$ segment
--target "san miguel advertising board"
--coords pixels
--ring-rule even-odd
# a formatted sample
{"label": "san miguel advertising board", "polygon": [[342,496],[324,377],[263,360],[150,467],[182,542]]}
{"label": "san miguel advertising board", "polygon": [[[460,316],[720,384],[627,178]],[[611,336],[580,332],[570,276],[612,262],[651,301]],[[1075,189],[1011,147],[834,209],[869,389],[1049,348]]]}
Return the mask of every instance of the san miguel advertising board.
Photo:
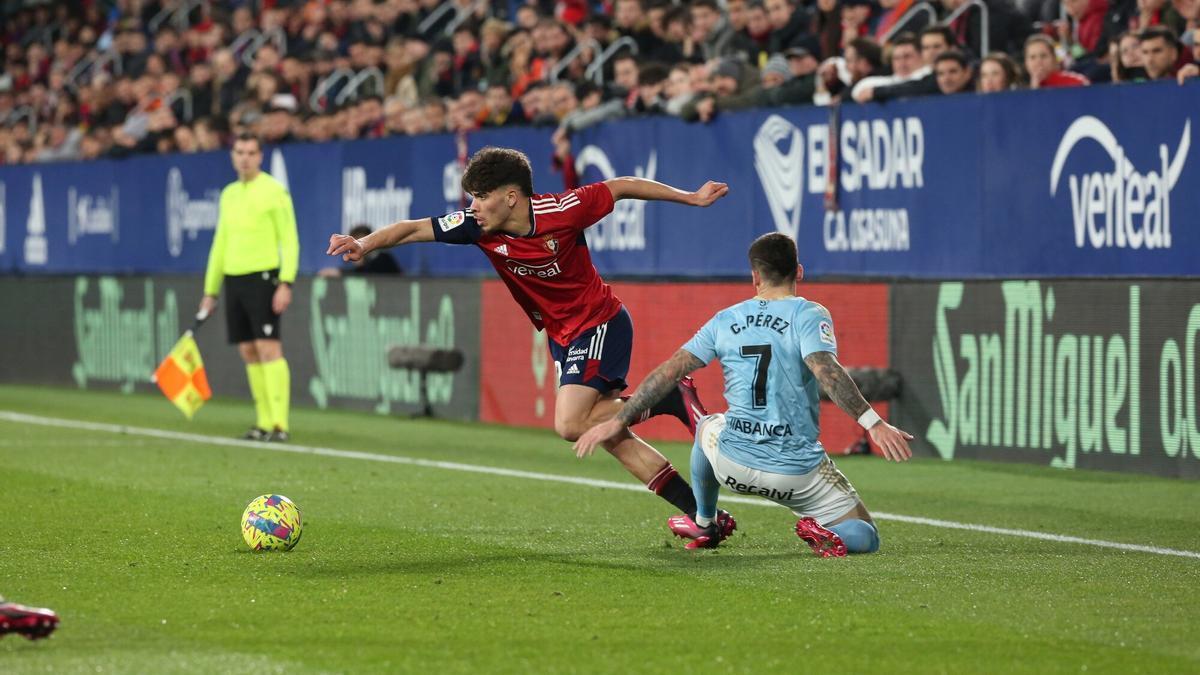
{"label": "san miguel advertising board", "polygon": [[1023,281],[906,283],[893,287],[892,363],[904,377],[904,391],[896,407],[896,423],[916,434],[918,450],[948,460],[968,458],[1036,463],[1066,469],[1084,468],[1142,472],[1193,478],[1200,477],[1200,413],[1197,378],[1200,368],[1200,281]]}
{"label": "san miguel advertising board", "polygon": [[[282,320],[282,342],[291,368],[294,403],[322,408],[350,408],[402,415],[421,411],[423,378],[414,370],[389,368],[386,351],[392,346],[422,345],[463,350],[467,359],[458,373],[427,374],[424,392],[437,415],[465,419],[476,419],[478,406],[479,283],[474,281],[441,280],[437,282],[352,277],[300,279],[292,303]],[[0,382],[44,384],[134,393],[155,391],[149,376],[190,322],[203,289],[200,277],[78,277],[0,278],[0,308],[6,316],[22,316],[22,320],[0,331]],[[195,333],[215,396],[249,397],[245,371],[234,346],[227,344],[223,307]]]}

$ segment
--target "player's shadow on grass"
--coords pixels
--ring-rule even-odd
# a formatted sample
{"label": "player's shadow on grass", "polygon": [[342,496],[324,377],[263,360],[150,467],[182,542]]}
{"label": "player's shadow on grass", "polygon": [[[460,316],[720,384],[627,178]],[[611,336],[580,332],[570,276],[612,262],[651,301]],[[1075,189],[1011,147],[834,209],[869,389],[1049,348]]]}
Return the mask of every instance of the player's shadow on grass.
{"label": "player's shadow on grass", "polygon": [[527,567],[531,576],[545,565],[563,566],[644,573],[659,572],[672,575],[696,570],[698,565],[708,569],[751,569],[761,566],[777,566],[780,560],[812,557],[806,549],[737,551],[727,550],[693,552],[677,547],[662,547],[625,550],[617,560],[595,553],[537,552],[512,550],[466,555],[448,555],[431,558],[414,556],[410,559],[403,554],[388,555],[366,560],[344,561],[303,570],[293,570],[289,573],[319,578],[327,577],[354,578],[396,574],[418,576],[431,579],[452,579],[456,577],[477,577],[479,573],[490,570],[498,571],[516,566]]}

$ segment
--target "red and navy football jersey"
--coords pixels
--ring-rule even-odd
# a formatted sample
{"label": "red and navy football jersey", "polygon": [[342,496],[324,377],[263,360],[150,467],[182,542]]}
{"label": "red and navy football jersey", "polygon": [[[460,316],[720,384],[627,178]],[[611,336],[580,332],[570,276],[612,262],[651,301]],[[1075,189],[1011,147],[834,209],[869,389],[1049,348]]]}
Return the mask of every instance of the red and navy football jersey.
{"label": "red and navy football jersey", "polygon": [[432,219],[436,241],[454,244],[473,244],[483,251],[513,295],[537,328],[546,330],[550,338],[564,346],[581,333],[612,318],[621,307],[621,302],[601,278],[591,260],[583,231],[612,211],[614,203],[610,190],[602,183],[595,183],[563,193],[534,195],[531,199],[531,230],[523,236],[504,234],[485,234],[477,223],[471,210],[458,211]]}

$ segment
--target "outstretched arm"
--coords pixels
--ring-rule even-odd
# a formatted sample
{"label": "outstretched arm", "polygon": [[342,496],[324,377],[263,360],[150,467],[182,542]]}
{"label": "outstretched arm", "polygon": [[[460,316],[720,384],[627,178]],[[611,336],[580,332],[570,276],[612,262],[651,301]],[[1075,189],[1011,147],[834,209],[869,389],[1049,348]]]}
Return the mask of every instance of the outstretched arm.
{"label": "outstretched arm", "polygon": [[644,412],[648,410],[673,389],[684,376],[705,365],[702,361],[685,349],[680,349],[669,359],[661,364],[645,378],[631,397],[621,408],[614,418],[595,426],[586,432],[576,441],[574,448],[578,457],[583,457],[592,453],[597,445],[617,436]]}
{"label": "outstretched arm", "polygon": [[331,236],[327,254],[332,256],[341,255],[345,262],[356,262],[372,250],[388,248],[409,243],[435,241],[431,217],[417,220],[403,220],[384,227],[360,239],[356,239],[347,235],[335,234]]}
{"label": "outstretched arm", "polygon": [[695,206],[707,207],[729,192],[728,184],[709,181],[694,192],[688,192],[653,180],[633,177],[619,177],[603,181],[612,194],[614,201],[625,199],[635,199],[665,201],[670,201]]}
{"label": "outstretched arm", "polygon": [[[865,414],[872,410],[855,383],[833,353],[824,351],[816,351],[805,358],[805,362],[829,396],[842,410],[863,423]],[[888,460],[903,461],[911,457],[911,451],[907,443],[913,436],[891,425],[872,412],[867,421],[869,433],[879,446]]]}

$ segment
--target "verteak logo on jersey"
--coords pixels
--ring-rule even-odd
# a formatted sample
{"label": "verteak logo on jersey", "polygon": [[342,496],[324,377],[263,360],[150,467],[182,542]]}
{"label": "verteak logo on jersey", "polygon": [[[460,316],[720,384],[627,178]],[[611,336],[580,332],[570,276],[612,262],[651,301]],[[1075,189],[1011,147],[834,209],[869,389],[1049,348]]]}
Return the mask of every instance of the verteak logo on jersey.
{"label": "verteak logo on jersey", "polygon": [[[630,199],[616,202],[611,213],[585,232],[588,246],[596,251],[611,250],[642,250],[646,248],[644,215],[646,202],[642,200]],[[576,160],[576,170],[582,176],[589,167],[594,167],[601,175],[604,181],[629,172],[617,173],[605,151],[595,145],[588,145],[581,150]],[[657,172],[657,153],[652,149],[645,166],[635,166],[633,173],[638,177],[654,180]]]}
{"label": "verteak logo on jersey", "polygon": [[114,184],[108,196],[80,195],[74,186],[68,188],[68,242],[73,246],[81,236],[92,234],[108,235],[114,242],[119,241],[119,190]]}
{"label": "verteak logo on jersey", "polygon": [[1112,162],[1112,170],[1107,174],[1095,171],[1069,175],[1067,181],[1070,193],[1076,248],[1118,248],[1171,248],[1171,214],[1170,195],[1182,172],[1190,147],[1190,120],[1186,120],[1174,157],[1170,157],[1166,143],[1158,145],[1159,170],[1139,173],[1110,129],[1096,117],[1084,116],[1075,120],[1065,132],[1056,151],[1050,175],[1050,195],[1055,196],[1068,158],[1081,141],[1093,140],[1108,154]]}
{"label": "verteak logo on jersey", "polygon": [[178,257],[182,252],[185,233],[188,240],[194,240],[200,231],[215,229],[219,216],[220,192],[214,189],[207,190],[201,198],[193,199],[184,188],[182,174],[179,168],[173,167],[168,171],[165,197],[168,253],[173,257]]}
{"label": "verteak logo on jersey", "polygon": [[559,275],[561,272],[558,261],[556,260],[540,265],[529,265],[509,259],[505,261],[506,267],[513,274],[519,276],[531,276],[539,278],[550,278]]}
{"label": "verteak logo on jersey", "polygon": [[[772,114],[760,127],[753,140],[755,155],[755,168],[766,196],[776,230],[795,239],[798,233],[803,191],[804,141],[800,129],[781,116]],[[779,147],[782,140],[787,147]]]}
{"label": "verteak logo on jersey", "polygon": [[457,211],[438,218],[438,225],[443,232],[447,232],[461,225],[465,222],[465,213],[462,211]]}
{"label": "verteak logo on jersey", "polygon": [[39,173],[35,173],[32,180],[32,186],[29,213],[27,220],[27,233],[24,245],[24,257],[26,265],[45,265],[48,261],[48,243],[46,237],[46,223],[43,192],[41,178]]}
{"label": "verteak logo on jersey", "polygon": [[557,254],[558,250],[558,240],[551,235],[546,235],[542,237],[544,246],[551,254]]}
{"label": "verteak logo on jersey", "polygon": [[502,244],[497,246],[492,250],[498,254],[507,256],[509,251],[506,244]]}

